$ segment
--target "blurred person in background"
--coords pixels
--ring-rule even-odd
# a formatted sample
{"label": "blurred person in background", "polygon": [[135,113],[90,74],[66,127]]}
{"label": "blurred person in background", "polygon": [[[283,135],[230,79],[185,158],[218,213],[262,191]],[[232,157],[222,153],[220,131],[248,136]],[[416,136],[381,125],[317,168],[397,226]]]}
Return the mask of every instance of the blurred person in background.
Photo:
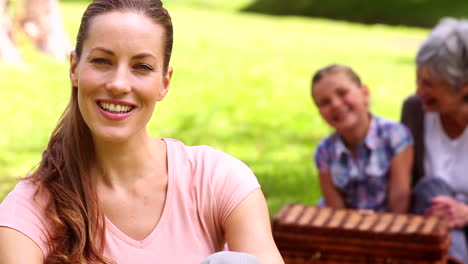
{"label": "blurred person in background", "polygon": [[387,120],[372,114],[369,109],[370,96],[368,87],[362,83],[360,78],[349,66],[333,64],[325,67],[317,71],[312,80],[311,95],[322,117],[335,131],[319,143],[314,157],[318,172],[323,199],[319,204],[335,208],[367,209],[377,211],[387,211],[397,213],[407,213],[409,208],[410,188],[410,177],[413,155],[413,141],[410,131],[400,123]]}
{"label": "blurred person in background", "polygon": [[468,118],[463,117],[463,100],[467,98],[468,88],[468,21],[449,18],[445,18],[440,21],[431,32],[420,48],[416,56],[417,76],[417,88],[416,93],[405,100],[402,110],[402,122],[410,128],[415,140],[414,165],[412,171],[412,178],[414,186],[412,196],[412,212],[422,214],[447,217],[452,229],[451,233],[452,241],[448,254],[468,264],[467,236],[468,214],[468,132],[467,125]]}

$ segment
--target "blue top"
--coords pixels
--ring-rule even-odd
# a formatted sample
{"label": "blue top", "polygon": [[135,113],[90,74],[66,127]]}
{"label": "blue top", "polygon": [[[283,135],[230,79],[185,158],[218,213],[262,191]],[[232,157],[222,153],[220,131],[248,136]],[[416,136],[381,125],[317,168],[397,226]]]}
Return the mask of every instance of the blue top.
{"label": "blue top", "polygon": [[378,211],[388,211],[387,193],[390,167],[392,158],[403,150],[408,146],[413,144],[413,139],[411,133],[403,124],[386,120],[372,115],[369,130],[363,142],[358,145],[355,159],[345,145],[338,133],[334,133],[320,142],[315,154],[315,162],[319,171],[330,173],[334,184],[341,193],[347,208],[370,209]]}

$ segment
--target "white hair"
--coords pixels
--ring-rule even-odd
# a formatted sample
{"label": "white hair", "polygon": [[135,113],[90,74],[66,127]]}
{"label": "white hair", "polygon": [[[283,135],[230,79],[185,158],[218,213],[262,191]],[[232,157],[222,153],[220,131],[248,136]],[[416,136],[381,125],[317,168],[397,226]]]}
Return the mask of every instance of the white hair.
{"label": "white hair", "polygon": [[468,20],[463,19],[443,18],[438,23],[431,32],[418,51],[416,58],[416,63],[418,67],[428,68],[435,77],[447,81],[451,86],[454,92],[458,92],[468,80]]}

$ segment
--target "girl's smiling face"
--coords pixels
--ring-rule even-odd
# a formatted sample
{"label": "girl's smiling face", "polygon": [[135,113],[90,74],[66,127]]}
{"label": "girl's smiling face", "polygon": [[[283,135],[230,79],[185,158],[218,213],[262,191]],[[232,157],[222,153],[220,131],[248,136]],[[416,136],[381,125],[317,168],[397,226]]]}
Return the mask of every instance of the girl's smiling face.
{"label": "girl's smiling face", "polygon": [[72,53],[71,58],[70,76],[73,86],[78,89],[78,103],[81,113],[95,140],[116,141],[124,141],[134,136],[146,133],[146,126],[152,115],[156,102],[162,100],[168,92],[172,71],[171,67],[165,71],[164,66],[164,28],[160,25],[155,23],[149,18],[142,14],[130,11],[126,12],[117,11],[95,16],[91,22],[88,33],[88,38],[84,41],[81,58],[77,58],[76,53]]}
{"label": "girl's smiling face", "polygon": [[346,74],[342,72],[326,74],[320,81],[315,84],[312,90],[312,96],[322,116],[328,124],[335,128],[339,132],[343,132],[352,130],[357,127],[365,125],[368,120],[368,111],[369,95],[368,88],[364,85],[360,85],[356,83]]}

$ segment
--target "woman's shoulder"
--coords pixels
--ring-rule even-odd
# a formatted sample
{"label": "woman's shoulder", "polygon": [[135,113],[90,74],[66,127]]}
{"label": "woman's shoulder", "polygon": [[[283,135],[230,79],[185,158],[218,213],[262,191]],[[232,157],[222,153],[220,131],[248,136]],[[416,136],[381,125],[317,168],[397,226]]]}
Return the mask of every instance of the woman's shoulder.
{"label": "woman's shoulder", "polygon": [[412,94],[405,99],[403,103],[405,105],[418,106],[422,106],[421,98],[417,95],[416,94]]}
{"label": "woman's shoulder", "polygon": [[200,182],[212,186],[226,186],[226,182],[230,186],[237,186],[236,182],[241,185],[257,187],[258,182],[252,170],[243,161],[222,151],[207,145],[193,145],[195,146],[186,145],[180,141],[172,139],[164,139],[168,145],[168,159],[172,160],[172,167],[183,174],[188,173],[190,181],[200,179]]}
{"label": "woman's shoulder", "polygon": [[374,129],[376,130],[376,133],[374,133],[380,137],[387,138],[387,137],[391,138],[396,136],[401,137],[411,137],[411,135],[410,131],[406,125],[398,121],[395,121],[380,117],[374,116],[373,117],[376,125]]}
{"label": "woman's shoulder", "polygon": [[338,147],[339,149],[338,145],[342,145],[344,144],[341,140],[340,135],[336,132],[334,132],[323,138],[318,142],[317,147],[315,151],[316,153],[321,152],[325,152],[323,151],[329,152],[334,150]]}
{"label": "woman's shoulder", "polygon": [[2,204],[11,200],[16,200],[20,199],[30,201],[37,200],[41,200],[45,199],[45,195],[37,194],[36,196],[36,194],[38,190],[38,184],[37,184],[30,180],[26,179],[22,180],[20,180],[15,186],[8,194],[3,201]]}
{"label": "woman's shoulder", "polygon": [[340,135],[336,132],[332,132],[332,133],[323,138],[319,141],[318,146],[327,147],[325,146],[330,146],[336,144],[341,140]]}
{"label": "woman's shoulder", "polygon": [[243,161],[233,156],[211,146],[205,145],[188,145],[176,139],[164,139],[168,146],[168,154],[177,166],[188,166],[194,169],[202,167],[206,170],[228,171],[234,168],[242,168],[248,166]]}
{"label": "woman's shoulder", "polygon": [[30,180],[26,179],[27,180],[21,180],[5,198],[0,205],[0,225],[14,229],[24,234],[32,240],[41,248],[42,252],[46,255],[48,251],[46,244],[48,233],[48,223],[45,211],[46,202],[48,201],[48,196],[43,192],[38,192],[38,185]]}
{"label": "woman's shoulder", "polygon": [[374,145],[376,146],[379,145],[384,147],[380,149],[386,149],[392,156],[396,153],[398,153],[406,147],[413,144],[413,137],[409,129],[405,125],[400,122],[394,121],[379,117],[374,117],[375,123],[377,124],[374,129],[373,136]]}
{"label": "woman's shoulder", "polygon": [[10,216],[13,216],[13,213],[19,216],[19,215],[29,213],[37,215],[42,215],[45,207],[46,207],[50,197],[44,189],[40,189],[38,184],[29,179],[23,179],[17,183],[15,187],[10,191],[0,205],[0,215],[10,214]]}
{"label": "woman's shoulder", "polygon": [[381,129],[383,128],[384,129],[401,128],[405,128],[406,126],[402,123],[401,122],[392,120],[378,116],[373,116],[373,118],[376,122],[377,126]]}
{"label": "woman's shoulder", "polygon": [[416,123],[421,119],[424,114],[424,112],[422,102],[420,97],[415,94],[413,94],[406,98],[403,103],[401,117],[401,121],[406,124],[411,124]]}

